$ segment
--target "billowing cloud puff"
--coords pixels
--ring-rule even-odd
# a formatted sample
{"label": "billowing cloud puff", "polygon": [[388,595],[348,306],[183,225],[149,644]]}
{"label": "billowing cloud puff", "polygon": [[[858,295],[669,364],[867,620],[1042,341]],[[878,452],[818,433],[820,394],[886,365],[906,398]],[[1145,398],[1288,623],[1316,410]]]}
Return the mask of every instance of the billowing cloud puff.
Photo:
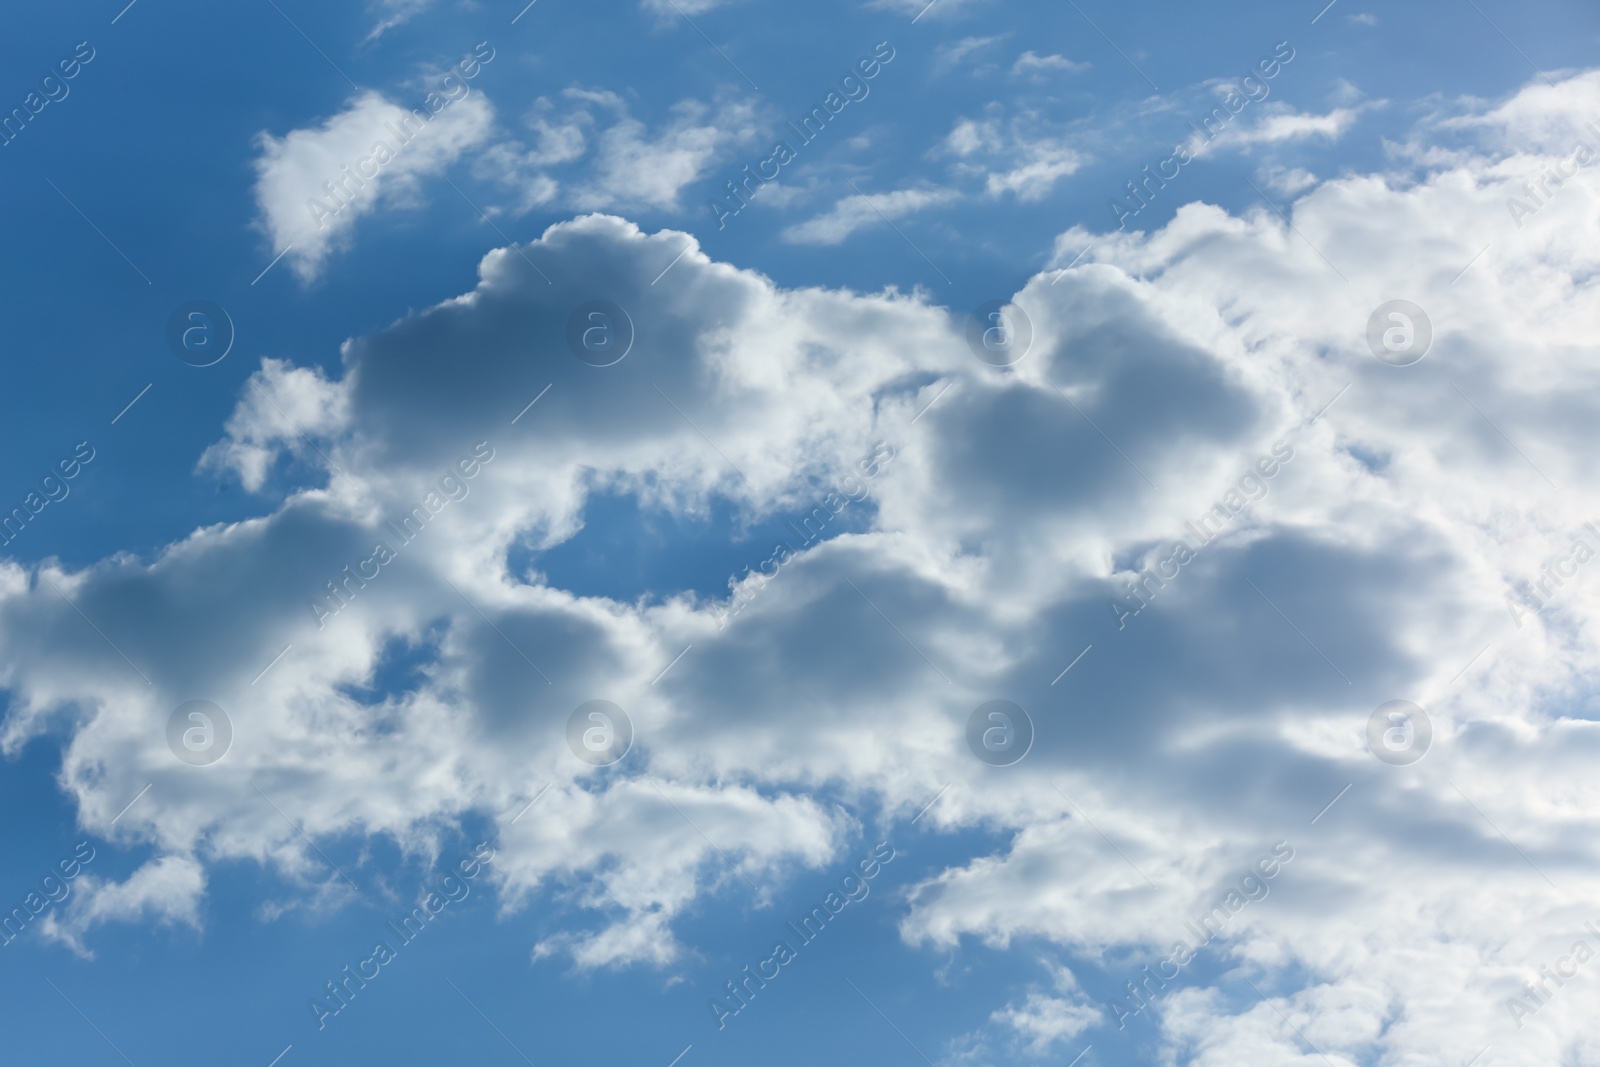
{"label": "billowing cloud puff", "polygon": [[[54,727],[68,733],[62,777],[88,830],[199,865],[249,857],[336,903],[339,877],[304,842],[382,835],[422,855],[468,818],[493,826],[496,886],[508,913],[544,899],[600,917],[528,948],[587,967],[673,963],[675,918],[706,893],[765,894],[795,870],[825,864],[864,823],[908,819],[948,784],[916,832],[981,828],[1001,840],[919,882],[900,903],[903,938],[931,954],[1043,945],[1062,971],[1051,987],[995,996],[990,1024],[1033,1051],[1136,1016],[1165,1060],[1277,1063],[1318,1050],[1347,1062],[1473,1056],[1489,1043],[1508,1064],[1594,1056],[1583,992],[1553,983],[1596,914],[1594,672],[1600,543],[1590,442],[1597,413],[1595,203],[1571,176],[1600,150],[1587,122],[1593,74],[1461,118],[1462,147],[1434,160],[1397,145],[1397,171],[1316,183],[1281,216],[1189,204],[1157,232],[1062,234],[1056,261],[983,321],[1029,349],[1006,367],[927,295],[791,289],[705,256],[690,236],[590,215],[484,257],[475,289],[345,345],[339,377],[265,363],[205,463],[264,493],[261,517],[198,530],[154,559],[0,572],[7,751]],[[785,518],[794,525],[722,590],[644,587],[614,599],[563,588],[547,553],[583,537],[585,505],[604,492],[683,516],[727,505],[741,530]],[[979,762],[965,741],[973,709],[995,698],[1021,705],[1036,731],[1028,757],[1008,768]],[[636,733],[622,763],[595,769],[567,745],[568,717],[593,698],[625,707]],[[235,739],[220,763],[190,767],[167,741],[173,710],[196,698],[225,708]],[[1418,763],[1374,758],[1368,722],[1393,699],[1426,709],[1432,746]],[[1374,746],[1419,744],[1420,728],[1383,718]],[[1540,115],[1525,137],[1509,115]]]}
{"label": "billowing cloud puff", "polygon": [[315,278],[328,256],[348,245],[358,219],[383,207],[403,206],[417,199],[420,177],[440,173],[470,148],[488,137],[494,110],[482,93],[473,94],[467,79],[453,72],[438,79],[438,85],[418,92],[414,106],[403,106],[374,91],[365,91],[350,100],[345,109],[316,127],[292,130],[280,138],[266,132],[259,134],[255,194],[260,215],[259,224],[279,254],[288,248],[287,258],[303,281]]}

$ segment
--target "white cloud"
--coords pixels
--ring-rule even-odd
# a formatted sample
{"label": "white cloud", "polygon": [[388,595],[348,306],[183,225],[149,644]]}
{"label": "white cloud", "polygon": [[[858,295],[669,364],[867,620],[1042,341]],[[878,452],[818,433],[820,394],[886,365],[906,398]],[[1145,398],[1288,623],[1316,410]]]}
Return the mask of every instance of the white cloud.
{"label": "white cloud", "polygon": [[958,66],[970,56],[991,50],[993,46],[1003,40],[1006,35],[993,35],[989,36],[970,36],[938,46],[934,51],[934,69],[946,70]]}
{"label": "white cloud", "polygon": [[1012,71],[1013,75],[1031,77],[1039,81],[1054,76],[1077,74],[1091,69],[1091,63],[1073,61],[1056,54],[1040,55],[1030,50],[1024,52],[1013,64]]}
{"label": "white cloud", "polygon": [[1078,1036],[1091,1026],[1104,1020],[1103,1012],[1086,997],[1069,969],[1054,968],[1054,993],[1037,990],[1031,990],[1021,1004],[1013,1004],[992,1013],[991,1020],[1009,1028],[1021,1038],[1029,1054],[1038,1057],[1046,1056],[1058,1045]]}
{"label": "white cloud", "polygon": [[653,135],[639,120],[624,116],[599,136],[593,185],[586,183],[573,199],[577,207],[587,209],[615,207],[619,205],[678,208],[681,189],[707,175],[720,149],[730,145],[750,143],[756,131],[752,106],[744,103],[726,103],[713,114],[710,108],[694,102],[682,102],[674,107],[674,119]]}
{"label": "white cloud", "polygon": [[1008,171],[991,174],[986,178],[986,191],[993,197],[1007,192],[1015,194],[1019,200],[1026,202],[1041,200],[1052,191],[1059,180],[1076,172],[1081,165],[1081,158],[1076,152],[1060,146],[1040,142],[1028,146],[1025,150],[1026,161]]}
{"label": "white cloud", "polygon": [[225,424],[226,437],[206,450],[199,463],[199,470],[232,471],[249,491],[261,490],[274,459],[285,451],[317,464],[313,446],[303,435],[329,436],[343,429],[349,418],[348,395],[343,383],[329,382],[318,368],[300,368],[269,357],[249,383],[251,388]]}
{"label": "white cloud", "polygon": [[665,18],[679,18],[683,15],[697,15],[738,1],[736,0],[641,0],[641,6],[644,10],[651,11]]}
{"label": "white cloud", "polygon": [[208,882],[203,867],[190,856],[166,855],[147,862],[120,883],[85,874],[73,882],[73,894],[62,911],[49,913],[39,923],[43,936],[60,941],[81,957],[92,958],[93,954],[83,940],[92,929],[109,922],[147,922],[163,925],[182,924],[200,930],[199,908]]}
{"label": "white cloud", "polygon": [[969,119],[959,119],[946,137],[945,146],[948,151],[962,157],[968,157],[980,151],[998,151],[1004,143],[998,123],[991,120],[984,121]]}
{"label": "white cloud", "polygon": [[1068,145],[1067,135],[1048,132],[1037,115],[1026,113],[1004,120],[996,114],[982,119],[959,118],[939,150],[958,158],[957,174],[983,179],[985,193],[992,198],[1011,192],[1022,202],[1038,201],[1049,195],[1059,181],[1079,170],[1087,158],[1082,152]]}
{"label": "white cloud", "polygon": [[[501,901],[575,916],[571,935],[530,942],[530,954],[596,967],[679,959],[678,918],[710,895],[752,898],[836,853],[866,817],[907,818],[951,782],[915,833],[980,829],[997,840],[919,881],[901,902],[902,936],[951,956],[1029,942],[1084,968],[1153,965],[1281,839],[1295,856],[1166,989],[1150,1018],[1157,1062],[1286,1062],[1305,1053],[1296,1032],[1345,1061],[1467,1060],[1491,1043],[1500,1062],[1538,1064],[1590,1053],[1593,1014],[1575,986],[1539,1009],[1537,1025],[1515,1030],[1504,1007],[1595,915],[1599,731],[1591,712],[1600,652],[1600,562],[1566,571],[1600,485],[1591,458],[1600,374],[1594,351],[1596,207],[1574,189],[1517,226],[1505,202],[1580,137],[1594,75],[1527,91],[1455,128],[1482,139],[1428,170],[1348,175],[1309,187],[1282,218],[1191,203],[1153,233],[1061,234],[1056,263],[1095,246],[1073,270],[1037,274],[1012,298],[1034,327],[1028,358],[997,370],[968,352],[961,318],[922,295],[782,288],[757,273],[710,260],[688,236],[591,215],[484,258],[476,288],[347,345],[338,381],[267,364],[254,383],[303,414],[338,475],[322,472],[260,519],[201,529],[149,562],[121,555],[81,569],[0,567],[6,752],[54,728],[68,734],[60,777],[87,829],[203,865],[253,859],[314,894],[335,880],[250,784],[255,782],[325,847],[377,835],[423,855],[469,815],[494,821]],[[635,603],[584,596],[511,571],[510,556],[575,537],[588,493],[617,486],[684,514],[724,495],[746,519],[804,513],[881,438],[895,446],[864,529],[798,550],[734,620],[683,589],[643,590]],[[307,605],[480,439],[496,457],[320,629]],[[996,990],[984,1012],[1023,1047],[1056,1048],[1098,1009],[1059,987]],[[251,730],[199,777],[168,752],[162,728],[172,707],[209,692]],[[638,731],[631,760],[603,778],[567,753],[562,731],[573,707],[599,695],[625,703]],[[1028,759],[1004,770],[977,763],[962,740],[971,709],[1001,693],[1033,707],[1038,732]],[[599,295],[628,307],[642,343],[603,374],[566,350],[567,316]],[[299,443],[273,426],[249,386],[212,462],[254,478]],[[1366,751],[1367,717],[1395,697],[1426,705],[1435,746],[1419,764],[1393,768]],[[1365,335],[1374,309],[1398,297],[1426,308],[1433,349],[1409,368],[1375,359]],[[405,689],[357,700],[397,640],[426,651],[426,668]],[[1220,502],[1227,520],[1181,565],[1171,546]],[[1150,602],[1120,628],[1111,607],[1148,566]],[[1539,581],[1548,606],[1513,622],[1507,600]],[[553,782],[536,819],[509,823],[535,782]],[[47,576],[117,645],[101,641],[42,579]],[[751,890],[688,824],[692,818],[758,888]],[[1292,453],[1265,479],[1256,464],[1280,440]],[[295,649],[254,687],[247,683],[291,640]],[[142,891],[105,914],[145,914]],[[548,383],[550,391],[513,430],[509,420]],[[127,799],[154,780],[146,799],[110,826]]]}
{"label": "white cloud", "polygon": [[985,0],[923,0],[870,0],[866,5],[869,9],[886,10],[912,16],[916,21],[954,19],[983,4]]}
{"label": "white cloud", "polygon": [[1362,108],[1335,108],[1323,115],[1298,112],[1288,105],[1275,102],[1264,106],[1255,122],[1230,126],[1223,134],[1220,140],[1237,144],[1273,143],[1311,137],[1321,137],[1335,141],[1352,126],[1361,112]]}
{"label": "white cloud", "polygon": [[[709,175],[713,165],[736,148],[750,146],[759,132],[754,106],[741,100],[727,100],[713,105],[683,99],[671,109],[669,119],[653,129],[630,114],[626,101],[615,93],[571,87],[560,95],[565,107],[548,98],[540,98],[526,121],[536,140],[531,149],[520,142],[499,143],[481,156],[473,171],[480,179],[496,181],[518,195],[510,210],[519,213],[558,200],[575,209],[680,209],[682,190]],[[586,169],[563,180],[555,176],[559,167],[583,164]]]}
{"label": "white cloud", "polygon": [[469,92],[452,103],[437,93],[425,93],[415,109],[407,109],[370,90],[353,98],[342,111],[316,127],[292,130],[280,139],[264,131],[257,138],[255,197],[260,214],[258,223],[278,253],[293,245],[286,258],[303,281],[317,278],[327,257],[351,245],[357,220],[384,207],[400,207],[416,202],[421,178],[440,173],[470,148],[487,139],[494,111],[482,94]]}
{"label": "white cloud", "polygon": [[1287,196],[1294,196],[1316,185],[1319,180],[1314,174],[1302,168],[1290,168],[1277,164],[1273,164],[1258,171],[1258,176],[1262,182],[1270,188]]}
{"label": "white cloud", "polygon": [[367,40],[373,41],[389,30],[407,22],[432,6],[434,0],[377,0],[371,6],[378,20],[369,34]]}
{"label": "white cloud", "polygon": [[784,240],[796,244],[835,245],[841,243],[858,230],[892,222],[925,208],[951,203],[958,197],[952,190],[932,188],[909,188],[890,192],[856,195],[841,199],[828,212],[784,229],[781,235]]}

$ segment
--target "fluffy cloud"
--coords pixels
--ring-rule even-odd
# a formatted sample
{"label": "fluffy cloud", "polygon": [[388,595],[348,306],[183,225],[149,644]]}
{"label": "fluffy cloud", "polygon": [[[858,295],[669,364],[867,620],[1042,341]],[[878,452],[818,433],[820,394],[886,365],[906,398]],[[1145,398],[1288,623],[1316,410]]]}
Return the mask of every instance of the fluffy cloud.
{"label": "fluffy cloud", "polygon": [[[516,141],[495,145],[474,167],[477,178],[495,181],[518,196],[511,210],[520,213],[558,199],[575,209],[679,209],[682,189],[708,176],[713,163],[731,149],[752,144],[759,131],[754,105],[736,99],[710,105],[694,100],[682,100],[670,109],[670,119],[653,129],[631,115],[625,99],[612,92],[569,87],[558,100],[539,98],[525,122],[535,138],[532,148]],[[562,180],[552,173],[562,166],[584,167],[582,176]]]}
{"label": "fluffy cloud", "polygon": [[980,119],[963,118],[957,121],[941,147],[942,153],[956,158],[956,174],[983,179],[985,193],[993,198],[1010,192],[1023,202],[1038,201],[1051,193],[1059,180],[1076,172],[1086,159],[1080,151],[1067,147],[1068,136],[1051,131],[1038,114],[1027,112],[1006,119],[995,113]]}
{"label": "fluffy cloud", "polygon": [[[338,881],[289,824],[325,843],[381,835],[424,855],[467,817],[494,823],[498,892],[510,912],[542,899],[598,918],[528,949],[588,966],[665,965],[682,954],[672,924],[704,894],[766,892],[795,870],[823,865],[867,818],[908,816],[950,782],[923,824],[942,832],[981,828],[1001,839],[920,882],[901,904],[905,941],[954,953],[1041,944],[1114,990],[1168,956],[1191,922],[1222,909],[1223,925],[1145,1014],[1162,1058],[1203,1063],[1278,1062],[1317,1048],[1345,1060],[1468,1059],[1492,1042],[1502,1063],[1594,1055],[1582,990],[1553,987],[1521,1030],[1505,1007],[1594,920],[1597,729],[1592,714],[1600,593],[1593,540],[1596,265],[1593,199],[1548,181],[1536,213],[1517,219],[1506,205],[1584,138],[1594,74],[1457,117],[1466,144],[1438,160],[1397,149],[1396,171],[1316,183],[1281,217],[1190,203],[1158,232],[1060,235],[1057,262],[1095,245],[1077,266],[1033,276],[1011,300],[1031,321],[1032,349],[1007,369],[975,360],[960,319],[921,295],[793,289],[705,256],[689,236],[589,215],[484,258],[476,288],[346,345],[337,381],[278,363],[259,370],[207,462],[268,494],[262,517],[199,530],[150,561],[121,555],[83,569],[0,570],[7,752],[57,725],[70,732],[60,776],[88,830],[151,846],[174,869],[248,857],[317,894]],[[724,497],[745,522],[831,512],[828,493],[882,440],[894,448],[861,524],[737,579],[757,599],[731,619],[696,590],[648,587],[628,601],[578,595],[544,578],[540,552],[581,536],[584,501],[601,489],[691,514]],[[1119,1014],[1061,983],[995,995],[992,1024],[1044,1050]],[[175,761],[164,736],[171,709],[196,696],[218,701],[244,729],[222,763],[199,769]],[[1038,728],[1029,758],[1004,770],[974,761],[962,739],[971,709],[998,696],[1024,704]],[[638,731],[633,753],[607,772],[579,763],[563,740],[570,711],[602,695],[626,707]],[[566,347],[569,316],[595,298],[626,307],[638,342],[619,364],[590,367]],[[1408,768],[1378,762],[1367,749],[1368,716],[1397,697],[1428,709],[1434,749]],[[1426,358],[1403,368],[1374,357],[1366,335],[1375,309],[1398,297],[1422,306],[1433,328]],[[1266,883],[1251,873],[1279,841],[1295,853]],[[424,664],[401,686],[377,681],[402,653]],[[273,406],[303,418],[314,448],[272,423]],[[285,493],[270,475],[293,458],[303,486]],[[538,820],[511,818],[545,784]],[[150,794],[112,829],[112,817],[149,781]],[[810,237],[854,228],[840,209]],[[389,524],[410,514],[421,531],[400,539]],[[364,571],[381,539],[396,558]]]}
{"label": "fluffy cloud", "polygon": [[440,92],[420,92],[416,107],[405,107],[369,90],[351,99],[343,110],[316,127],[292,130],[280,138],[266,132],[258,134],[255,195],[260,215],[258,224],[278,252],[289,249],[287,259],[302,280],[315,279],[328,257],[351,243],[357,220],[384,207],[406,207],[418,202],[421,178],[442,172],[467,150],[487,139],[494,111],[482,94],[473,94],[456,78],[451,91],[459,97],[452,101]]}
{"label": "fluffy cloud", "polygon": [[348,395],[341,383],[330,382],[318,368],[300,368],[270,358],[263,361],[260,371],[251,380],[251,388],[225,424],[226,437],[206,450],[199,461],[199,469],[233,471],[248,490],[260,490],[273,462],[286,451],[314,464],[325,457],[312,457],[317,448],[309,435],[324,436],[341,428],[349,420]]}
{"label": "fluffy cloud", "polygon": [[1091,1027],[1104,1021],[1104,1012],[1085,995],[1070,969],[1046,963],[1052,979],[1051,988],[1030,988],[1023,999],[991,1013],[988,1028],[955,1041],[955,1061],[960,1063],[1011,1062],[1020,1057],[1039,1058],[1065,1051],[1064,1045]]}
{"label": "fluffy cloud", "polygon": [[183,924],[198,930],[201,926],[199,912],[207,882],[203,867],[190,856],[166,855],[144,864],[120,884],[85,874],[73,884],[74,893],[63,911],[49,913],[39,922],[43,936],[65,943],[73,951],[86,959],[94,956],[83,940],[92,928],[110,922],[145,922],[163,925]]}

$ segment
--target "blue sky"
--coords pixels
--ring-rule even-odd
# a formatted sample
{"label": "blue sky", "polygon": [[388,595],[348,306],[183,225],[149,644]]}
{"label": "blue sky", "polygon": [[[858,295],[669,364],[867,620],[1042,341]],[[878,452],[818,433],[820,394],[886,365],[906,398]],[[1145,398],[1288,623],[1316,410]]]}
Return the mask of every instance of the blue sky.
{"label": "blue sky", "polygon": [[[786,8],[757,0],[376,0],[345,4],[117,2],[17,11],[1,44],[0,166],[11,194],[0,534],[0,912],[6,1060],[70,1064],[609,1063],[1199,1064],[1536,1064],[1600,1057],[1588,1015],[1600,946],[1592,766],[1600,537],[1593,464],[1600,13],[1577,3],[1010,5],[990,0],[853,0]],[[968,718],[993,699],[1022,708],[1033,743],[1009,764],[968,742],[1018,724]],[[795,951],[745,1006],[726,991],[782,942]],[[975,351],[994,307],[1026,352]],[[324,986],[368,959],[377,972],[341,1006]],[[619,724],[584,717],[597,699],[622,708],[630,744],[607,749]],[[388,926],[419,907],[434,916],[412,944]],[[786,927],[820,907],[831,918],[810,944]],[[1426,721],[1384,718],[1403,699]]]}

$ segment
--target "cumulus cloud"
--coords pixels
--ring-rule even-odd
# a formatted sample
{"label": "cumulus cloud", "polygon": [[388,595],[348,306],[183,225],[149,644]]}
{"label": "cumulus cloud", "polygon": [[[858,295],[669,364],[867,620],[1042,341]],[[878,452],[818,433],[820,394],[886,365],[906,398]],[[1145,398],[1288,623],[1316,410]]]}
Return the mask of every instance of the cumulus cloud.
{"label": "cumulus cloud", "polygon": [[[1002,369],[973,358],[962,319],[923,295],[791,288],[704,255],[690,236],[588,215],[484,258],[475,288],[345,345],[338,379],[267,363],[247,387],[207,466],[263,486],[284,459],[305,459],[300,485],[260,518],[198,530],[149,561],[121,555],[84,568],[0,568],[6,752],[62,722],[70,732],[60,776],[88,830],[151,848],[173,865],[253,859],[314,894],[336,880],[251,783],[323,843],[383,837],[423,854],[470,816],[494,825],[497,889],[508,913],[540,903],[576,916],[567,936],[534,938],[529,955],[588,967],[669,966],[684,954],[674,924],[699,899],[737,894],[759,906],[785,877],[827,863],[868,818],[907,818],[949,783],[920,826],[980,845],[911,886],[898,906],[907,949],[953,955],[1040,945],[1081,984],[994,991],[989,1023],[1029,1054],[1087,1035],[1130,1009],[1087,1000],[1082,988],[1120,990],[1188,939],[1198,960],[1166,978],[1148,1015],[1159,1060],[1288,1062],[1311,1044],[1346,1061],[1467,1060],[1491,1043],[1502,1063],[1545,1063],[1593,1054],[1588,1008],[1576,989],[1540,1000],[1537,1027],[1515,1028],[1506,1008],[1596,915],[1594,673],[1600,604],[1592,541],[1596,404],[1594,200],[1556,184],[1530,217],[1507,211],[1528,178],[1569,154],[1596,81],[1586,74],[1468,115],[1450,159],[1314,183],[1280,216],[1190,203],[1154,233],[1060,234],[1054,262],[1010,298],[1032,326],[1027,357]],[[860,527],[794,546],[772,574],[753,564],[734,584],[760,596],[729,620],[727,600],[690,589],[645,588],[631,601],[580,595],[548,580],[539,554],[581,536],[584,501],[603,488],[689,515],[723,499],[745,521],[830,513],[829,491],[882,442],[893,449]],[[177,763],[163,736],[172,708],[203,695],[252,728],[210,769]],[[625,705],[638,732],[628,759],[604,774],[574,759],[563,738],[571,710],[597,696]],[[1003,770],[973,760],[963,736],[972,709],[1000,696],[1030,708],[1038,731],[1028,759]],[[594,368],[567,348],[569,316],[597,297],[627,308],[639,342],[621,363]],[[1374,760],[1366,736],[1374,708],[1413,699],[1431,716],[1434,748],[1406,768]],[[1428,354],[1406,367],[1374,357],[1368,320],[1394,298],[1421,305],[1432,327]],[[402,686],[377,683],[400,647],[426,663]],[[302,438],[274,428],[257,392],[307,419]],[[538,820],[512,821],[533,781],[551,783]],[[839,207],[808,236],[841,241],[855,226]],[[154,780],[147,798],[111,827],[126,799]],[[289,642],[295,648],[253,687],[249,681]]]}
{"label": "cumulus cloud", "polygon": [[468,91],[453,102],[437,91],[421,94],[415,107],[403,106],[374,91],[361,92],[319,126],[291,130],[281,138],[264,131],[257,136],[255,196],[259,213],[258,224],[278,252],[288,249],[287,260],[303,281],[315,279],[329,256],[349,246],[358,220],[379,210],[417,204],[421,178],[442,172],[465,152],[488,138],[494,111],[484,96]]}
{"label": "cumulus cloud", "polygon": [[250,390],[225,423],[226,438],[208,448],[199,461],[200,470],[231,470],[248,490],[261,490],[273,461],[285,452],[307,458],[316,448],[308,435],[329,436],[341,430],[349,418],[348,397],[342,383],[330,382],[318,368],[300,368],[283,361],[267,358],[250,381]]}

